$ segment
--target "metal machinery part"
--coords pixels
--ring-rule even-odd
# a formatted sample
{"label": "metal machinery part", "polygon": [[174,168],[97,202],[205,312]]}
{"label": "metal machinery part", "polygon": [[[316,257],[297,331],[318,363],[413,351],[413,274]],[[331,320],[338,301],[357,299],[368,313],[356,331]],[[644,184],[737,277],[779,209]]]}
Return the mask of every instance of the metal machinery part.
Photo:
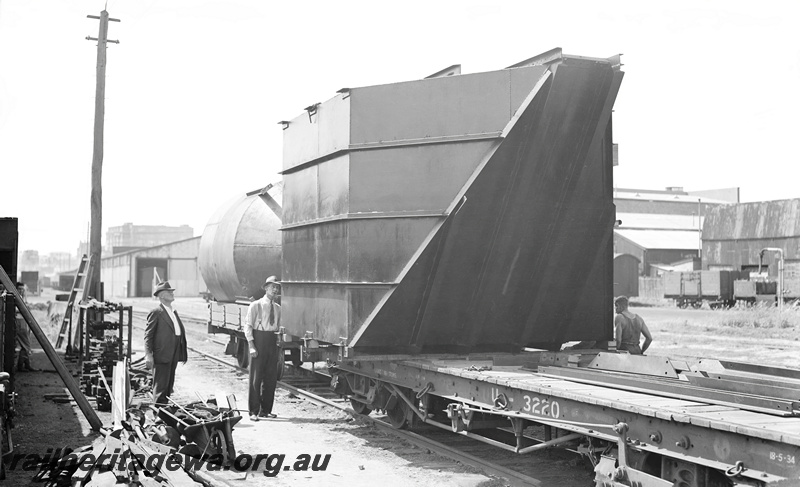
{"label": "metal machinery part", "polygon": [[[556,447],[570,447],[585,455],[595,466],[596,486],[680,487],[761,486],[787,479],[800,479],[800,427],[795,416],[800,415],[800,402],[778,396],[796,397],[800,386],[800,371],[705,360],[690,364],[654,356],[594,352],[540,352],[461,359],[426,357],[398,361],[384,360],[347,360],[331,367],[333,391],[350,398],[356,412],[367,414],[372,410],[383,410],[394,427],[405,428],[422,421],[521,454]],[[532,439],[530,426],[545,428]],[[505,432],[506,440],[496,433]]]}
{"label": "metal machinery part", "polygon": [[341,90],[332,100],[310,106],[304,114],[284,124],[283,287],[283,323],[289,334],[341,346],[341,356],[489,351],[516,352],[526,345],[557,349],[566,340],[609,340],[613,333],[611,323],[613,200],[611,111],[623,75],[618,58],[593,59],[564,55],[557,49],[549,55],[497,71]]}
{"label": "metal machinery part", "polygon": [[215,455],[219,455],[222,460],[221,465],[229,465],[232,459],[229,455],[229,449],[228,444],[225,438],[225,433],[220,430],[213,430],[208,443],[208,449],[210,454]]}

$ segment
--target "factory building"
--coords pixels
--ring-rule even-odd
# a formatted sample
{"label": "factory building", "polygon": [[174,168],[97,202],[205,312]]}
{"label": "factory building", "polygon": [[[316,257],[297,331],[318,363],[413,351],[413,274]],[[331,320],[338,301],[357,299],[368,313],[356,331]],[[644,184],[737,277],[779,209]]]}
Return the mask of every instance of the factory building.
{"label": "factory building", "polygon": [[[628,290],[616,294],[637,295],[640,286],[650,289],[650,285],[638,282],[640,277],[656,277],[675,268],[691,270],[700,268],[701,238],[703,219],[712,209],[738,202],[739,194],[738,188],[688,192],[679,187],[669,187],[663,190],[625,189],[617,188],[614,192],[617,224],[614,233],[615,273],[614,280],[616,288]],[[637,283],[632,282],[632,274],[627,270],[630,266],[630,260],[621,265],[623,255],[631,255],[638,263]]]}
{"label": "factory building", "polygon": [[791,286],[800,286],[800,199],[781,200],[735,204],[712,209],[706,216],[703,228],[703,268],[710,270],[740,270],[757,272],[760,260],[763,265],[762,271],[768,274],[771,279],[777,280],[779,268],[779,251],[765,251],[761,259],[761,251],[768,248],[781,250],[784,261],[784,276],[788,290],[800,295],[800,289],[791,290]]}
{"label": "factory building", "polygon": [[173,226],[151,225],[135,225],[130,222],[120,226],[109,227],[106,233],[105,246],[103,250],[104,254],[118,254],[138,249],[153,247],[192,238],[194,234],[192,227],[187,225]]}
{"label": "factory building", "polygon": [[179,297],[192,297],[208,292],[199,270],[198,259],[200,236],[138,250],[131,251],[103,258],[101,262],[101,280],[104,284],[105,299],[128,297],[151,297],[155,280],[168,280],[176,290],[175,295]]}

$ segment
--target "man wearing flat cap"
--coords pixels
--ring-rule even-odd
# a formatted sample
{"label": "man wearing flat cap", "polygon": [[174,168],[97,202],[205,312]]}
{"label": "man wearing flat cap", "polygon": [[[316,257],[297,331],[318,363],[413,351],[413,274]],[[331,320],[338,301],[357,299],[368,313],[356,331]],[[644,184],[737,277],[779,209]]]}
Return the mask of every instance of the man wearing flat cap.
{"label": "man wearing flat cap", "polygon": [[176,367],[178,362],[186,363],[188,356],[185,329],[177,313],[172,307],[175,289],[171,287],[167,280],[158,284],[153,293],[160,302],[159,306],[149,312],[146,322],[146,328],[144,336],[147,368],[153,370],[153,400],[155,404],[161,406],[170,404],[168,399],[173,391]]}
{"label": "man wearing flat cap", "polygon": [[280,350],[277,345],[277,335],[280,325],[280,305],[275,301],[280,289],[280,283],[275,276],[269,276],[263,286],[266,292],[264,296],[249,305],[244,324],[244,333],[248,342],[250,354],[248,407],[251,421],[257,421],[261,418],[276,418],[272,412],[278,371],[278,354]]}

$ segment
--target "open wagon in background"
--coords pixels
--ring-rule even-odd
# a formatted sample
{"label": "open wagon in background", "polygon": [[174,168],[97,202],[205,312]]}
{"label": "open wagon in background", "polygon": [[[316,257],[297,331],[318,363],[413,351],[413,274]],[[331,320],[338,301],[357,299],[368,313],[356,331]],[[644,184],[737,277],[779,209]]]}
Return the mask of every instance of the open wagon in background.
{"label": "open wagon in background", "polygon": [[665,298],[675,300],[678,307],[683,308],[691,307],[700,308],[706,302],[711,309],[722,308],[728,308],[734,305],[736,301],[735,294],[735,283],[743,273],[730,270],[709,270],[707,271],[673,272],[665,273],[663,277],[664,281]]}

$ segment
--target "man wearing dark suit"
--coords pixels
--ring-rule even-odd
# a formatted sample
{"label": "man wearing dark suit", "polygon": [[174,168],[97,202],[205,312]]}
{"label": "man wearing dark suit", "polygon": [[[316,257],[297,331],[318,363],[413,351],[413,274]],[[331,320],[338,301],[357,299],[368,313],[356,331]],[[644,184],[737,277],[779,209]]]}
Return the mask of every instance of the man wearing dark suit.
{"label": "man wearing dark suit", "polygon": [[156,405],[169,405],[168,397],[173,393],[176,366],[178,362],[186,363],[188,356],[185,329],[177,313],[171,306],[174,299],[174,288],[171,288],[168,280],[156,285],[153,295],[159,299],[160,306],[150,311],[147,317],[145,334],[144,336],[147,368],[153,370],[153,400]]}

